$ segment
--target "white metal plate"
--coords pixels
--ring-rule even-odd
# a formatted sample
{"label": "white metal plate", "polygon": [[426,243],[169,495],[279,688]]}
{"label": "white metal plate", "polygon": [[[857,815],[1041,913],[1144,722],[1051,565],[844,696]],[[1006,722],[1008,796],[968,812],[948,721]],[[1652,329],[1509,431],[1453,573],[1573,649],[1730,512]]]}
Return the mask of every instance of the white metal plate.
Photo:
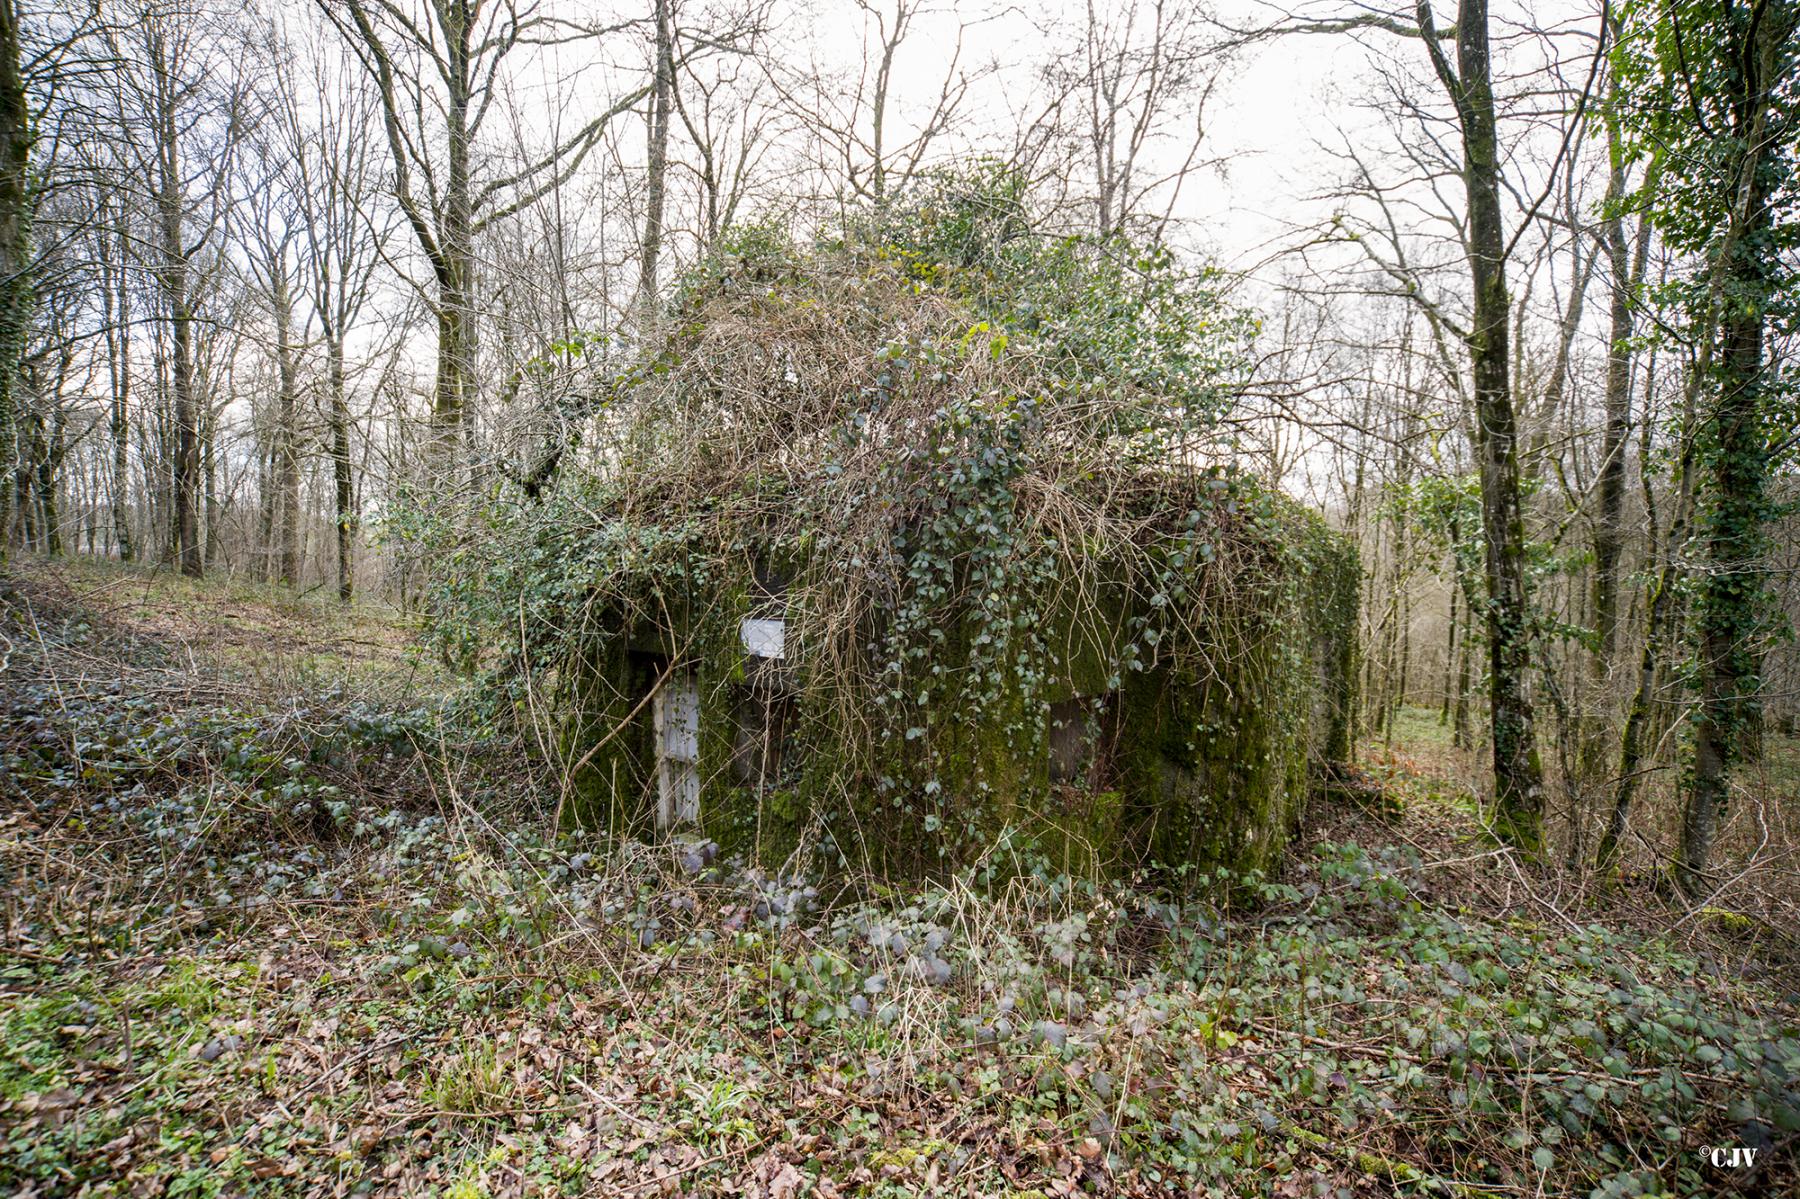
{"label": "white metal plate", "polygon": [[778,618],[745,617],[741,625],[741,639],[745,650],[751,655],[768,659],[783,659],[785,655],[785,622]]}

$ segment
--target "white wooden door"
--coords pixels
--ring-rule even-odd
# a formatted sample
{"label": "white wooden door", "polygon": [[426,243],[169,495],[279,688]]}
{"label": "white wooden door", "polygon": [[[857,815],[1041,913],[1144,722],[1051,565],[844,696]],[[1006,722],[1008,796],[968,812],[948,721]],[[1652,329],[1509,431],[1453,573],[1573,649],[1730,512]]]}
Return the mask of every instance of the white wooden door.
{"label": "white wooden door", "polygon": [[698,822],[699,816],[698,734],[699,730],[699,700],[695,674],[691,670],[673,672],[655,695],[653,704],[658,760],[658,794],[657,827],[666,830],[678,824]]}

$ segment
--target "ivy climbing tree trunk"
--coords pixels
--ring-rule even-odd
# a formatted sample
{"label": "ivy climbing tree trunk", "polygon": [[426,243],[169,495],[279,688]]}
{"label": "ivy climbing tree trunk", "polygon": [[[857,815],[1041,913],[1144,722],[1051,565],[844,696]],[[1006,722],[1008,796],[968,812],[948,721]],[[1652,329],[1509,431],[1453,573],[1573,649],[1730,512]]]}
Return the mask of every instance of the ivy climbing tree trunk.
{"label": "ivy climbing tree trunk", "polygon": [[[9,469],[15,458],[21,370],[33,302],[31,234],[33,194],[30,182],[31,114],[21,67],[19,16],[15,0],[0,0],[0,469]],[[4,560],[12,529],[11,498],[14,488],[0,486],[0,561]]]}
{"label": "ivy climbing tree trunk", "polygon": [[1533,855],[1542,848],[1543,784],[1528,678],[1531,640],[1525,566],[1525,526],[1520,494],[1517,421],[1511,388],[1509,348],[1510,301],[1505,270],[1507,251],[1503,221],[1501,171],[1490,63],[1487,0],[1461,0],[1456,27],[1457,64],[1452,66],[1439,45],[1430,4],[1422,1],[1417,10],[1418,29],[1439,78],[1454,103],[1462,133],[1468,255],[1473,293],[1473,316],[1465,338],[1470,356],[1483,523],[1490,710],[1496,831],[1511,844]]}
{"label": "ivy climbing tree trunk", "polygon": [[[1359,11],[1340,17],[1294,19],[1269,30],[1274,33],[1332,33],[1372,29],[1420,41],[1436,75],[1454,108],[1462,143],[1461,178],[1465,189],[1464,242],[1472,294],[1469,327],[1457,330],[1469,356],[1472,391],[1469,433],[1478,466],[1485,589],[1479,608],[1487,645],[1495,832],[1508,843],[1535,857],[1542,851],[1544,788],[1529,681],[1532,634],[1525,558],[1526,542],[1510,352],[1510,298],[1506,275],[1509,252],[1503,213],[1505,184],[1498,142],[1498,112],[1493,89],[1487,0],[1460,0],[1453,31],[1439,31],[1429,0],[1418,0],[1411,25],[1389,14]],[[1434,329],[1455,328],[1442,307],[1422,300],[1423,281],[1401,260],[1381,264],[1386,273],[1404,278],[1407,295],[1421,301]],[[1453,38],[1457,52],[1454,65],[1440,42]],[[1476,623],[1476,598],[1469,594],[1469,625]]]}
{"label": "ivy climbing tree trunk", "polygon": [[1611,160],[1603,238],[1610,274],[1609,336],[1605,384],[1605,421],[1602,432],[1592,543],[1594,562],[1592,599],[1596,637],[1593,666],[1602,677],[1609,669],[1617,645],[1618,623],[1619,566],[1624,540],[1623,514],[1626,475],[1625,444],[1630,424],[1634,278],[1623,214],[1618,210],[1626,189],[1626,169],[1615,121],[1609,120],[1608,152]]}
{"label": "ivy climbing tree trunk", "polygon": [[1747,148],[1742,199],[1734,215],[1744,233],[1727,246],[1720,263],[1727,297],[1719,338],[1720,347],[1702,432],[1710,493],[1703,524],[1705,567],[1697,599],[1701,694],[1677,870],[1678,881],[1691,897],[1702,893],[1719,823],[1727,806],[1730,775],[1761,717],[1759,635],[1763,632],[1765,585],[1759,568],[1766,548],[1765,525],[1773,515],[1768,494],[1771,467],[1764,373],[1764,307],[1739,298],[1765,294],[1770,281],[1759,242],[1768,236],[1773,214],[1768,203],[1766,173],[1756,160],[1755,149],[1763,139],[1764,91],[1778,84],[1757,78],[1758,47],[1747,47],[1744,104],[1751,117],[1735,134]]}
{"label": "ivy climbing tree trunk", "polygon": [[1793,379],[1769,359],[1771,331],[1798,315],[1800,233],[1789,214],[1800,198],[1795,182],[1794,147],[1800,140],[1800,0],[1636,0],[1626,9],[1616,64],[1629,95],[1628,131],[1639,154],[1658,154],[1666,180],[1652,213],[1666,243],[1695,267],[1670,290],[1693,347],[1695,532],[1699,563],[1693,598],[1697,702],[1685,785],[1681,844],[1675,865],[1678,885],[1692,898],[1709,893],[1710,869],[1735,770],[1755,744],[1761,721],[1761,653],[1772,609],[1764,574],[1768,525],[1775,512],[1768,492],[1779,454],[1793,445],[1776,421],[1794,399]]}

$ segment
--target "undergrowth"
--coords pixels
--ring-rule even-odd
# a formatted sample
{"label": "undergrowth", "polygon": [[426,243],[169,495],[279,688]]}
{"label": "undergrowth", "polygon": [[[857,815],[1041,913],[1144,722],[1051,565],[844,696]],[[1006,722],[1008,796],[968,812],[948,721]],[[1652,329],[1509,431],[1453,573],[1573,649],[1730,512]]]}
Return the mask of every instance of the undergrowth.
{"label": "undergrowth", "polygon": [[[1444,868],[1412,848],[1326,838],[1295,852],[1282,877],[1107,885],[986,862],[927,884],[766,874],[701,843],[609,845],[547,834],[513,747],[465,731],[454,703],[367,704],[344,695],[251,695],[198,675],[175,687],[156,643],[64,608],[15,586],[6,605],[4,869],[6,956],[0,970],[0,1191],[41,1195],[520,1194],[988,1195],[1125,1194],[1785,1194],[1799,1181],[1800,1047],[1791,1000],[1706,967],[1683,947],[1546,912],[1502,914],[1457,903],[1432,882]],[[1703,1148],[1756,1146],[1756,1167],[1714,1168]]]}

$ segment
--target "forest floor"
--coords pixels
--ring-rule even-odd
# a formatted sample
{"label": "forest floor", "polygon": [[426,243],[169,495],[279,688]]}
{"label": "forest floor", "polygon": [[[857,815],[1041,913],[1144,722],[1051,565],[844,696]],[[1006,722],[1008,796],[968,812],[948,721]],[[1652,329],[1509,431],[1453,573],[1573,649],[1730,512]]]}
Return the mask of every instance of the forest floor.
{"label": "forest floor", "polygon": [[691,845],[607,847],[548,835],[544,786],[388,614],[226,582],[197,584],[127,569],[23,561],[0,575],[0,1192],[21,1195],[510,1195],[981,1196],[1032,1199],[1071,1194],[1512,1195],[1800,1194],[1800,997],[1792,945],[1760,919],[1683,915],[1649,889],[1576,898],[1484,837],[1458,760],[1428,716],[1409,715],[1394,745],[1369,748],[1367,803],[1314,801],[1281,878],[1239,880],[1225,903],[1020,869],[906,885],[761,875]]}

